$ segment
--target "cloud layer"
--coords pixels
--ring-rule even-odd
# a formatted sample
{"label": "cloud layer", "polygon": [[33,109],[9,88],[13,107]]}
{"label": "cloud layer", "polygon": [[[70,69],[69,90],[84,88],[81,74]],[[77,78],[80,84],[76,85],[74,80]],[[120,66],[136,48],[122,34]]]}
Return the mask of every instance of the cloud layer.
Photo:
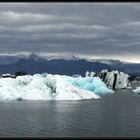
{"label": "cloud layer", "polygon": [[21,3],[0,3],[0,53],[10,53],[29,52],[46,54],[57,54],[61,56],[61,54],[78,55],[94,58],[108,58],[119,59],[127,61],[140,62],[140,17],[139,15],[140,11],[140,4],[138,3],[133,4],[125,3],[86,3]]}

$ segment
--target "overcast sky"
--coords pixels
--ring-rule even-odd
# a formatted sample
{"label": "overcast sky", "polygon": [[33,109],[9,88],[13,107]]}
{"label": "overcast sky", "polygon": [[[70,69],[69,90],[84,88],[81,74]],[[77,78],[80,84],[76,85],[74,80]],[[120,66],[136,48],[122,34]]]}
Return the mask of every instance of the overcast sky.
{"label": "overcast sky", "polygon": [[14,54],[30,52],[37,53],[44,55],[55,55],[64,56],[75,55],[84,57],[97,58],[110,58],[133,62],[140,62],[140,3],[77,3],[0,3],[0,54]]}

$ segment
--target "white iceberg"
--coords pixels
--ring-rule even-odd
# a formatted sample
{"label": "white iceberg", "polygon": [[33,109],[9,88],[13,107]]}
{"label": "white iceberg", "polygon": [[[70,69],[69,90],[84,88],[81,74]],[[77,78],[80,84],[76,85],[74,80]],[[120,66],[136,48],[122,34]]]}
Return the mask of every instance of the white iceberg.
{"label": "white iceberg", "polygon": [[95,72],[91,71],[92,72],[86,71],[85,76],[86,77],[93,77],[97,74]]}
{"label": "white iceberg", "polygon": [[[59,75],[53,75],[45,73],[41,74],[36,74],[32,76],[33,75],[18,76],[15,78],[9,78],[11,77],[5,78],[0,78],[0,100],[74,100],[93,99],[97,99],[101,97],[93,92],[94,91],[98,91],[99,89],[98,84],[96,83],[95,88],[93,91],[88,88],[78,87],[69,82],[70,79],[77,79],[79,82],[80,77],[78,78],[74,78],[69,76]],[[101,86],[102,81],[100,79],[101,83],[99,84],[101,90],[107,90],[107,88]],[[95,80],[95,82],[99,81],[97,80]],[[86,80],[85,81],[88,83]]]}
{"label": "white iceberg", "polygon": [[137,88],[132,91],[138,94],[140,94],[140,87],[135,87]]}

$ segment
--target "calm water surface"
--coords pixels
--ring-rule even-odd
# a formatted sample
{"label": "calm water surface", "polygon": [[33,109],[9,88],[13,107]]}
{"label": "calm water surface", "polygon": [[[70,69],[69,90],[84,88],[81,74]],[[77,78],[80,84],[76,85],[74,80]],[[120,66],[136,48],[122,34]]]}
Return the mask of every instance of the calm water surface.
{"label": "calm water surface", "polygon": [[133,93],[129,90],[117,90],[115,94],[110,95],[102,96],[102,98],[97,100],[72,101],[23,101],[19,102],[19,101],[3,103],[0,103],[0,137],[113,137],[140,137],[140,96]]}

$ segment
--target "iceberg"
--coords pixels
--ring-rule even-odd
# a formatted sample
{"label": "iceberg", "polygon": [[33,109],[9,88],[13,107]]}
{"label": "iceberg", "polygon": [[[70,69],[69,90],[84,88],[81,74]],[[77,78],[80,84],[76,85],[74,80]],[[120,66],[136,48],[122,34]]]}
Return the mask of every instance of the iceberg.
{"label": "iceberg", "polygon": [[102,70],[101,72],[96,75],[96,74],[95,72],[91,72],[87,71],[85,74],[85,77],[93,77],[97,76],[98,74],[98,78],[99,76],[105,84],[106,84],[108,88],[113,89],[118,89],[127,88],[127,87],[129,83],[129,75],[122,72],[120,72],[116,70],[117,71],[113,70],[109,70],[105,69],[106,70]]}
{"label": "iceberg", "polygon": [[[96,93],[99,89],[98,87],[97,89],[97,84],[93,86],[91,85],[90,81],[93,81],[93,79],[89,80],[85,79],[81,82],[81,86],[78,87],[73,84],[70,81],[70,79],[76,82],[76,80],[79,81],[81,77],[76,77],[76,78],[68,76],[62,75],[55,75],[44,73],[42,74],[26,75],[22,76],[18,76],[15,78],[8,77],[4,78],[0,78],[0,99],[1,101],[6,100],[6,101],[9,100],[77,100],[94,99],[98,99],[101,97],[95,93],[93,92],[96,91]],[[108,88],[100,87],[103,91],[104,90]],[[83,86],[82,88],[82,83],[83,81]]]}
{"label": "iceberg", "polygon": [[85,74],[85,77],[93,77],[97,74],[95,72],[91,71],[92,72],[87,71]]}
{"label": "iceberg", "polygon": [[132,91],[138,94],[140,94],[140,87],[135,87],[137,88]]}
{"label": "iceberg", "polygon": [[127,87],[129,83],[129,78],[128,80],[129,76],[129,75],[122,72],[116,71],[118,70],[114,71],[115,70],[110,71],[106,70],[102,70],[100,74],[101,74],[100,76],[103,81],[107,86],[108,87],[112,89],[120,89],[125,88]]}
{"label": "iceberg", "polygon": [[76,87],[78,87],[78,88],[86,90],[91,91],[98,95],[104,95],[114,93],[114,91],[113,91],[107,87],[105,83],[103,82],[102,81],[99,77],[82,77],[76,78],[68,77],[66,80]]}

